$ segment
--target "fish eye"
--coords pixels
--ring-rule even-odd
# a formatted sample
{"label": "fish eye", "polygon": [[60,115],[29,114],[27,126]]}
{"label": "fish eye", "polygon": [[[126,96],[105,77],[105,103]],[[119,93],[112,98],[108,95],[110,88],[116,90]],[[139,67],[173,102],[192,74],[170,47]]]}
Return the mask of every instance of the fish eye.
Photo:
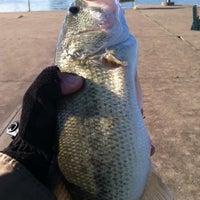
{"label": "fish eye", "polygon": [[77,6],[71,6],[69,9],[70,12],[75,15],[76,14],[79,12],[80,8]]}

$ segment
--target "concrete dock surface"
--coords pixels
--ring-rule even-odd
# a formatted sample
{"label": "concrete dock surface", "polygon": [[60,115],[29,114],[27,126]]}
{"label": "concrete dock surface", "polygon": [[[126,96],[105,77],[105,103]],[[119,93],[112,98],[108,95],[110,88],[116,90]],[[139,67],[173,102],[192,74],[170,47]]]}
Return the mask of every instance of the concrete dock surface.
{"label": "concrete dock surface", "polygon": [[[197,200],[200,196],[200,84],[200,31],[191,31],[192,21],[192,6],[179,6],[165,7],[153,5],[146,6],[138,6],[137,10],[130,9],[125,12],[130,30],[137,37],[139,44],[139,74],[143,90],[144,100],[144,112],[146,124],[153,143],[156,148],[156,152],[152,158],[157,170],[173,195],[175,200]],[[22,98],[24,93],[33,80],[42,69],[53,64],[56,44],[61,24],[66,13],[61,11],[58,12],[4,13],[0,13],[0,105],[0,145],[1,149],[8,144],[9,138],[5,133],[5,129],[10,122],[19,118]]]}

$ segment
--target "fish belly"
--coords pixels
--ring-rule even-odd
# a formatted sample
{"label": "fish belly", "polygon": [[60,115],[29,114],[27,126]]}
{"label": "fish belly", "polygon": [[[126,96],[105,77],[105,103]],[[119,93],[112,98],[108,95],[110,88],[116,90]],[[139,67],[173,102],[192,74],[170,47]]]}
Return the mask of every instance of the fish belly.
{"label": "fish belly", "polygon": [[[66,71],[76,73],[82,76],[86,79],[83,89],[77,93],[61,101],[58,110],[58,124],[59,144],[58,163],[61,171],[70,185],[70,189],[73,199],[90,200],[137,200],[142,195],[150,168],[150,162],[149,158],[150,152],[150,143],[148,134],[140,112],[140,109],[137,103],[136,90],[134,83],[134,77],[136,73],[135,63],[132,58],[137,57],[137,50],[129,45],[125,52],[121,53],[125,55],[124,60],[128,61],[128,66],[114,67],[109,68],[105,66],[97,65],[81,65],[66,69]],[[127,43],[133,42],[132,39]]]}

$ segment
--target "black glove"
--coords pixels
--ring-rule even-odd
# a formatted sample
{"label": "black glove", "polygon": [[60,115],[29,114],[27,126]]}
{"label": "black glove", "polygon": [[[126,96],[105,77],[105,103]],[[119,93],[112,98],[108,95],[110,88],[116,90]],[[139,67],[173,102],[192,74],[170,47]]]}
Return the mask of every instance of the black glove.
{"label": "black glove", "polygon": [[[3,150],[3,152],[19,161],[38,179],[44,184],[48,174],[50,163],[53,153],[54,144],[56,140],[56,120],[57,102],[62,96],[63,85],[70,84],[71,80],[69,76],[69,81],[63,81],[61,77],[61,73],[57,67],[53,66],[54,67],[49,67],[42,71],[41,73],[32,84],[24,95],[22,112],[20,121],[19,132],[18,134],[6,149]],[[75,85],[75,89],[66,93],[72,93],[80,88]],[[65,84],[61,84],[62,81]]]}

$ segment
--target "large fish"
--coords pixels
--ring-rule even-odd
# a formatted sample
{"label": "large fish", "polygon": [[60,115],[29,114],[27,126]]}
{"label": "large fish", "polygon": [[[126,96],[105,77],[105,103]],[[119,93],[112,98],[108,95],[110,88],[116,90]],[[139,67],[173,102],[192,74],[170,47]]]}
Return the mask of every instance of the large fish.
{"label": "large fish", "polygon": [[61,171],[69,185],[69,189],[73,199],[82,200],[131,200],[146,199],[150,200],[161,199],[172,199],[167,189],[156,174],[152,169],[150,157],[151,146],[149,136],[141,113],[142,101],[142,97],[140,85],[137,75],[137,67],[138,47],[136,39],[130,32],[125,19],[123,11],[117,0],[76,0],[70,8],[64,21],[58,42],[56,54],[55,63],[61,71],[75,73],[85,78],[85,84],[81,91],[67,99],[63,99],[60,103],[58,111],[58,164]]}

